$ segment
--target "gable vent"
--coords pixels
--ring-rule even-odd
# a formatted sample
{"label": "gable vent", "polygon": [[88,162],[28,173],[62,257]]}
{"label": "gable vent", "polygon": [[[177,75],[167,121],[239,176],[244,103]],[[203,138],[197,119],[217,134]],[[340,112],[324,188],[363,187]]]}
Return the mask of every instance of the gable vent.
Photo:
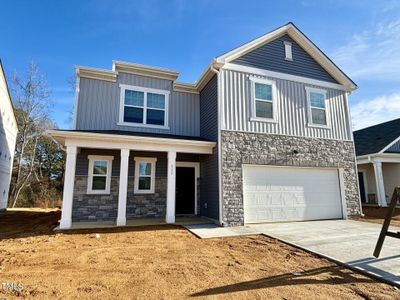
{"label": "gable vent", "polygon": [[291,60],[293,60],[292,53],[292,43],[287,41],[284,41],[285,55],[285,60],[293,61]]}

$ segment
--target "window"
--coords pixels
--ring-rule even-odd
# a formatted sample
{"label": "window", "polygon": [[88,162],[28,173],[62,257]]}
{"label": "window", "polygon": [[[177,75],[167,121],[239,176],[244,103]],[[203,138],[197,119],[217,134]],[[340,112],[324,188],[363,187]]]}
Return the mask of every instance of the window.
{"label": "window", "polygon": [[155,171],[157,158],[153,158],[135,157],[135,172],[134,193],[154,193],[155,187]]}
{"label": "window", "polygon": [[119,125],[149,127],[168,128],[168,111],[169,91],[152,89],[140,87],[124,85],[120,84],[121,92],[121,98]]}
{"label": "window", "polygon": [[285,55],[285,60],[293,61],[291,60],[293,60],[292,53],[292,43],[287,41],[284,41]]}
{"label": "window", "polygon": [[88,180],[87,194],[110,194],[111,173],[113,156],[97,156],[89,155],[88,157],[89,161]]}
{"label": "window", "polygon": [[312,88],[306,88],[307,94],[307,98],[309,109],[309,123],[312,125],[325,127],[328,126],[327,114],[326,109],[326,91],[324,90]]}
{"label": "window", "polygon": [[256,78],[249,78],[252,82],[253,89],[252,93],[253,99],[253,108],[252,119],[262,121],[276,121],[277,117],[277,109],[275,93],[275,82],[264,79]]}

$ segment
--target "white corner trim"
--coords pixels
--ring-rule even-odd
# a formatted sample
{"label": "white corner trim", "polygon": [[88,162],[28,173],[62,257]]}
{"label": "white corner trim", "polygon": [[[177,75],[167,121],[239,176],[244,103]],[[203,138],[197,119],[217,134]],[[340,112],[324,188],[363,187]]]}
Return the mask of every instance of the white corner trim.
{"label": "white corner trim", "polygon": [[194,168],[195,170],[195,181],[194,185],[195,195],[195,201],[194,212],[196,216],[198,213],[198,207],[197,209],[198,203],[198,189],[197,184],[198,180],[200,177],[200,163],[198,162],[180,162],[176,161],[176,167]]}
{"label": "white corner trim", "polygon": [[231,63],[226,63],[222,68],[222,69],[241,72],[247,73],[255,75],[263,76],[292,81],[298,82],[311,85],[339,90],[344,91],[351,91],[346,86],[338,84],[320,80],[310,78],[301,76],[294,75],[262,69],[251,67],[239,65]]}
{"label": "white corner trim", "polygon": [[[151,157],[134,157],[135,164],[134,185],[134,193],[137,194],[153,194],[155,191],[155,175],[157,158]],[[142,162],[151,164],[151,175],[147,176],[139,176],[139,166]],[[148,190],[143,190],[139,189],[139,177],[149,177],[151,178],[150,189]]]}
{"label": "white corner trim", "polygon": [[[92,155],[88,155],[89,162],[88,167],[88,177],[87,194],[110,194],[111,177],[112,171],[112,162],[114,158],[113,156],[104,156]],[[107,163],[107,174],[104,176],[96,174],[93,174],[94,161],[106,161]],[[93,176],[99,176],[106,177],[106,186],[105,190],[93,190],[92,188],[93,180]]]}
{"label": "white corner trim", "polygon": [[[327,129],[331,129],[331,122],[329,106],[329,102],[327,96],[327,91],[323,89],[316,88],[305,86],[307,103],[308,122],[307,126],[310,127],[320,128]],[[324,95],[325,108],[323,110],[325,111],[326,125],[322,124],[313,123],[312,116],[312,110],[310,98],[310,93],[312,92],[322,94]]]}
{"label": "white corner trim", "polygon": [[[169,100],[170,92],[169,90],[165,90],[129,85],[124,84],[120,84],[120,99],[119,116],[117,125],[121,126],[142,127],[150,128],[169,129]],[[144,101],[142,109],[143,109],[143,123],[124,122],[125,96],[125,91],[127,90],[136,91],[144,93]],[[149,109],[147,105],[147,97],[148,93],[152,93],[157,94],[164,95],[165,99],[165,105],[164,109],[158,109],[160,110],[164,110],[164,125],[146,124],[147,116],[147,110]]]}
{"label": "white corner trim", "polygon": [[344,170],[343,168],[339,168],[338,171],[339,181],[341,198],[342,210],[342,215],[343,219],[348,219],[347,208],[346,198],[345,187]]}
{"label": "white corner trim", "polygon": [[76,79],[75,94],[74,105],[73,122],[73,129],[76,129],[77,125],[77,120],[78,106],[80,86],[80,78],[76,72]]}
{"label": "white corner trim", "polygon": [[[277,93],[276,82],[268,79],[251,76],[250,75],[249,79],[251,83],[251,110],[250,114],[251,116],[250,120],[253,121],[272,122],[277,123],[278,121],[279,111],[278,113],[279,105],[279,98],[277,97]],[[271,118],[256,117],[256,101],[257,100],[255,96],[255,83],[265,84],[266,85],[270,85],[272,88],[272,97],[273,117]],[[258,100],[261,101],[263,100]]]}

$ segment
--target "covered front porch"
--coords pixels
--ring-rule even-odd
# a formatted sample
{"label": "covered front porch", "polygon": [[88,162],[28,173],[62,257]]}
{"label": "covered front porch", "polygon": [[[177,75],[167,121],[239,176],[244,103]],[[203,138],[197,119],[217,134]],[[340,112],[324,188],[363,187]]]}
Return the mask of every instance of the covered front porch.
{"label": "covered front porch", "polygon": [[395,187],[400,185],[400,153],[380,153],[378,154],[368,155],[357,157],[358,176],[359,182],[361,200],[363,205],[375,205],[385,207],[389,204]]}
{"label": "covered front porch", "polygon": [[200,166],[203,160],[206,167],[209,156],[213,154],[215,143],[197,138],[183,138],[175,136],[120,134],[57,130],[49,133],[66,148],[66,158],[62,214],[60,225],[60,229],[68,229],[119,226],[134,226],[165,223],[172,224],[179,222],[204,222],[204,218],[199,218],[200,212]]}

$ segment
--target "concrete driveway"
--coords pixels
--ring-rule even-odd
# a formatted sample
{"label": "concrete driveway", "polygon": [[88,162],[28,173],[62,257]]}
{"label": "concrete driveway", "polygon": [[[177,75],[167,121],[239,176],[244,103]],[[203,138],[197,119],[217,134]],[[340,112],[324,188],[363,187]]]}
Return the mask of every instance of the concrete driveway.
{"label": "concrete driveway", "polygon": [[[245,226],[255,231],[273,237],[282,241],[330,258],[338,262],[343,263],[382,278],[395,284],[400,287],[400,240],[388,237],[387,236],[380,256],[377,260],[372,254],[381,229],[381,225],[357,221],[347,220],[327,220],[325,221],[317,221],[265,224],[261,224]],[[400,231],[400,228],[391,227],[392,231]]]}

